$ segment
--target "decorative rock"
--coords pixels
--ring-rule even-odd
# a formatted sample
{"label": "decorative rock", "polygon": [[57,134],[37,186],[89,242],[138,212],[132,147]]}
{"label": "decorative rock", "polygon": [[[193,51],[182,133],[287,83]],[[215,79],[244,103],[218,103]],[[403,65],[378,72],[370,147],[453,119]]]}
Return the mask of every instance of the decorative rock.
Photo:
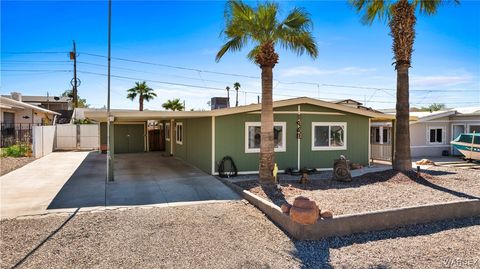
{"label": "decorative rock", "polygon": [[304,225],[313,224],[318,220],[319,216],[319,209],[315,202],[303,196],[298,196],[300,197],[295,198],[294,202],[290,210],[289,214],[291,219],[296,222]]}
{"label": "decorative rock", "polygon": [[339,181],[349,182],[352,181],[350,170],[350,167],[348,163],[348,159],[347,161],[344,156],[342,156],[338,159],[334,160],[334,164],[333,179]]}
{"label": "decorative rock", "polygon": [[428,159],[423,159],[421,160],[416,162],[417,165],[431,165],[435,166],[435,163],[432,161]]}
{"label": "decorative rock", "polygon": [[306,197],[302,196],[298,196],[300,197],[296,197],[293,203],[293,206],[296,207],[305,209],[309,209],[318,208],[315,202]]}
{"label": "decorative rock", "polygon": [[333,218],[333,212],[330,210],[322,210],[320,214],[320,216],[324,219],[329,219]]}
{"label": "decorative rock", "polygon": [[291,205],[288,203],[284,203],[281,205],[281,209],[283,213],[289,214],[290,210],[292,206],[293,205]]}

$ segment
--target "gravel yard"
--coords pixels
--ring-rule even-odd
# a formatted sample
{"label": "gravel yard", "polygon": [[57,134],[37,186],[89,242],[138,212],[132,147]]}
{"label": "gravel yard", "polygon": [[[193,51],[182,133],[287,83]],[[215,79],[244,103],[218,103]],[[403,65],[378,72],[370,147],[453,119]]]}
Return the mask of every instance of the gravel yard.
{"label": "gravel yard", "polygon": [[262,187],[257,180],[241,181],[235,184],[264,198],[269,199],[279,206],[286,201],[292,203],[294,198],[300,195],[306,196],[315,200],[321,209],[330,209],[337,215],[348,214],[394,208],[468,199],[480,199],[480,171],[471,169],[460,169],[440,167],[432,167],[428,170],[422,171],[422,175],[419,179],[414,172],[408,175],[397,173],[392,170],[367,174],[354,178],[352,182],[347,183],[334,181],[330,179],[315,179],[315,177],[321,177],[325,175],[311,175],[312,181],[305,186],[294,181],[287,180],[289,177],[282,177],[282,190],[278,191],[275,187]]}
{"label": "gravel yard", "polygon": [[[480,242],[477,237],[480,232],[480,217],[460,220],[439,222],[433,224],[412,226],[402,229],[331,238],[318,241],[293,241],[252,206],[243,202],[232,202],[178,207],[156,208],[141,208],[77,214],[53,235],[21,264],[20,268],[203,268],[410,268],[445,268],[452,264],[469,264],[460,268],[479,268]],[[8,268],[18,262],[64,223],[68,216],[49,216],[40,218],[1,220],[0,268]]]}
{"label": "gravel yard", "polygon": [[1,157],[0,160],[0,168],[1,166],[0,172],[0,176],[6,174],[23,166],[35,160],[35,158],[33,157]]}

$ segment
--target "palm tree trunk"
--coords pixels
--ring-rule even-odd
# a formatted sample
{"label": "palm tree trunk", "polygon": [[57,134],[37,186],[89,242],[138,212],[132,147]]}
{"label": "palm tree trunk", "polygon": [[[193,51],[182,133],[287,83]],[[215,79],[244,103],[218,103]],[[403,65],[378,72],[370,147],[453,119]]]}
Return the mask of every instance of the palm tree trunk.
{"label": "palm tree trunk", "polygon": [[141,94],[139,97],[139,110],[142,111],[143,111],[143,100],[144,102],[143,97]]}
{"label": "palm tree trunk", "polygon": [[261,104],[262,108],[261,115],[261,136],[260,151],[259,174],[260,181],[264,183],[273,183],[273,177],[272,173],[274,164],[274,144],[273,123],[274,119],[273,114],[273,99],[272,95],[273,81],[273,66],[262,66],[262,100]]}
{"label": "palm tree trunk", "polygon": [[412,169],[411,159],[410,144],[409,115],[409,64],[402,64],[397,66],[397,92],[396,115],[395,138],[395,150],[393,168],[398,171],[406,172]]}
{"label": "palm tree trunk", "polygon": [[236,91],[236,107],[238,107],[238,88]]}

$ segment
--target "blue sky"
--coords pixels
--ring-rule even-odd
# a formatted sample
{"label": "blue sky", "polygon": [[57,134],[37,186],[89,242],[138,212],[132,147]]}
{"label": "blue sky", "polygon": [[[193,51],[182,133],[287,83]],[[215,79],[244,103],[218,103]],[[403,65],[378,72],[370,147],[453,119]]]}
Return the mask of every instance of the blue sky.
{"label": "blue sky", "polygon": [[[219,35],[223,26],[224,1],[158,1],[134,2],[113,0],[112,13],[112,56],[157,64],[187,67],[196,70],[187,70],[156,65],[137,63],[112,59],[112,81],[112,108],[137,108],[138,104],[126,99],[126,90],[138,80],[145,80],[158,93],[158,98],[144,105],[148,109],[160,109],[165,100],[178,97],[185,101],[188,109],[208,108],[207,103],[212,96],[226,96],[225,86],[241,82],[240,104],[256,102],[257,94],[261,91],[259,79],[209,73],[204,71],[210,71],[245,75],[255,77],[260,76],[260,69],[245,58],[247,50],[233,54],[228,54],[217,64],[214,55],[224,41]],[[106,58],[93,55],[107,56],[107,1],[1,1],[1,73],[0,90],[3,95],[17,90],[27,95],[58,95],[70,87],[73,65],[69,60],[67,52],[72,48],[72,39],[77,42],[78,60],[78,76],[82,82],[78,93],[96,108],[106,104]],[[313,33],[319,46],[319,57],[315,60],[280,49],[280,61],[274,71],[274,99],[283,99],[295,96],[307,96],[326,99],[354,98],[376,108],[394,108],[396,77],[392,63],[391,40],[386,23],[376,22],[370,26],[362,25],[358,16],[346,1],[281,1],[281,18],[294,6],[304,7],[311,14],[314,25]],[[411,102],[413,106],[425,106],[434,102],[441,102],[453,107],[480,105],[480,1],[463,1],[460,6],[447,5],[440,8],[435,16],[419,16],[417,22],[417,36],[410,75],[411,81]],[[212,89],[166,84],[160,82],[206,87]],[[354,85],[367,88],[338,87]],[[30,52],[59,52],[55,53],[34,53]]]}

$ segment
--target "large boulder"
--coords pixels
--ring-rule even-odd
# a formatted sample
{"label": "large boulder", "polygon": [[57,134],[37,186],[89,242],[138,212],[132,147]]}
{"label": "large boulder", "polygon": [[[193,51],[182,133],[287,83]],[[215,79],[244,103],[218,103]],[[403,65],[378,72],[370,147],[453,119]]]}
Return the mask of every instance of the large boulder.
{"label": "large boulder", "polygon": [[314,224],[318,220],[319,214],[319,209],[315,202],[303,196],[298,196],[294,201],[289,213],[291,220],[304,225]]}

